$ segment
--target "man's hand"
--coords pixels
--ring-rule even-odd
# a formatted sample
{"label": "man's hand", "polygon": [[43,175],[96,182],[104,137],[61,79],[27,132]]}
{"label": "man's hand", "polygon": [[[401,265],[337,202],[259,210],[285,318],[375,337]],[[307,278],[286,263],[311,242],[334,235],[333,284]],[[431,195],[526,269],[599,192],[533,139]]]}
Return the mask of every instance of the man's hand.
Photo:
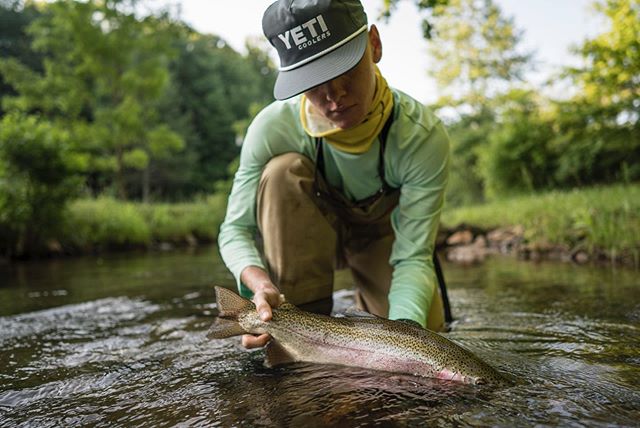
{"label": "man's hand", "polygon": [[[241,278],[242,282],[255,293],[253,299],[257,311],[262,321],[269,321],[272,317],[272,308],[278,307],[282,302],[280,291],[271,281],[267,273],[260,268],[253,266],[249,266],[242,271]],[[247,348],[255,348],[265,346],[271,338],[269,334],[253,335],[248,334],[242,336],[242,344]]]}

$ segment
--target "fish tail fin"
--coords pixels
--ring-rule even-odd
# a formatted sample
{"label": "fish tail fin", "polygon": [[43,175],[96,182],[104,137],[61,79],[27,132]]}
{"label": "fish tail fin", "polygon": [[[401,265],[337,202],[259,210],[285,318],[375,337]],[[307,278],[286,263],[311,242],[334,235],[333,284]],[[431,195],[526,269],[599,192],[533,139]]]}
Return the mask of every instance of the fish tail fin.
{"label": "fish tail fin", "polygon": [[210,328],[207,334],[207,338],[212,339],[220,339],[241,335],[247,333],[237,321],[239,314],[246,311],[255,310],[254,304],[250,301],[240,296],[234,292],[224,288],[215,286],[215,290],[217,306],[219,310],[219,314],[214,323]]}
{"label": "fish tail fin", "polygon": [[207,334],[207,339],[221,339],[240,335],[248,333],[240,326],[238,322],[232,320],[221,318],[217,318],[214,323],[210,328]]}
{"label": "fish tail fin", "polygon": [[216,286],[215,288],[216,300],[217,306],[219,310],[219,317],[234,319],[241,313],[250,310],[255,310],[255,305],[249,300],[228,289]]}

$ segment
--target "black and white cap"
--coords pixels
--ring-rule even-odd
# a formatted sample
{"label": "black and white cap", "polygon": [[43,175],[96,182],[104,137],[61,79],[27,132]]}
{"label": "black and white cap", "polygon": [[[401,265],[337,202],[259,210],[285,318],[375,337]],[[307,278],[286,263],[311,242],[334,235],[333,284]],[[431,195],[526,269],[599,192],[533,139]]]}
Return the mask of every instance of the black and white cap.
{"label": "black and white cap", "polygon": [[263,16],[263,32],[270,42],[277,50],[280,60],[279,72],[274,89],[274,97],[280,100],[287,99],[328,81],[348,71],[358,63],[364,54],[368,39],[367,18],[361,3],[357,0],[278,0],[267,8]]}

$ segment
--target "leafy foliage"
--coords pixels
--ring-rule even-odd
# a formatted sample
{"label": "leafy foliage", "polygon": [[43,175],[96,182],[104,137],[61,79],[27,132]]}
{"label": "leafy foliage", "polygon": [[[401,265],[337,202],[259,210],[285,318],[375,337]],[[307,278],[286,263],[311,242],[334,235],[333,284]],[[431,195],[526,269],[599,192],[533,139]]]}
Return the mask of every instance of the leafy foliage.
{"label": "leafy foliage", "polygon": [[502,113],[500,124],[488,135],[488,144],[479,155],[478,169],[485,185],[486,196],[490,199],[500,196],[554,188],[553,175],[557,154],[549,146],[554,135],[551,125],[542,114],[540,106],[535,102],[535,94],[527,91],[513,91],[506,96],[512,99],[510,103],[502,102],[507,106]]}
{"label": "leafy foliage", "polygon": [[564,154],[556,174],[558,179],[563,180],[568,184],[585,184],[601,182],[640,180],[640,0],[607,0],[595,4],[597,10],[608,23],[608,30],[586,42],[576,50],[583,57],[584,65],[579,68],[568,68],[565,73],[578,89],[577,95],[569,101],[557,102],[557,123],[558,137],[556,143]]}
{"label": "leafy foliage", "polygon": [[[445,112],[453,110],[455,119],[450,125],[452,144],[451,175],[447,200],[449,204],[460,205],[483,201],[487,195],[487,185],[491,187],[489,194],[494,195],[493,189],[500,180],[497,176],[489,178],[486,174],[497,172],[492,168],[481,168],[480,159],[485,158],[484,166],[492,163],[501,165],[505,159],[487,155],[491,145],[491,138],[499,129],[507,108],[505,103],[518,104],[511,96],[517,92],[513,88],[520,83],[525,72],[531,68],[531,55],[522,52],[519,46],[521,34],[515,27],[512,19],[504,16],[501,10],[493,0],[452,0],[439,2],[425,2],[424,6],[432,9],[429,17],[430,53],[433,59],[432,66],[429,71],[439,85],[440,98],[434,107]],[[501,156],[510,157],[509,153],[497,153]],[[504,147],[496,142],[492,148]]]}
{"label": "leafy foliage", "polygon": [[70,204],[65,222],[65,232],[61,241],[62,246],[69,252],[124,248],[146,248],[161,242],[166,242],[178,244],[192,243],[196,240],[203,242],[210,242],[216,239],[219,227],[223,219],[226,204],[224,195],[216,195],[186,203],[175,204],[127,202],[104,196],[94,199],[77,199]]}
{"label": "leafy foliage", "polygon": [[478,170],[478,160],[483,148],[487,143],[487,137],[492,131],[495,126],[495,115],[490,109],[484,109],[476,114],[470,114],[461,116],[458,121],[450,125],[449,130],[452,142],[451,149],[451,155],[450,174],[447,193],[447,203],[456,206],[478,203],[484,201],[484,181]]}
{"label": "leafy foliage", "polygon": [[[38,10],[30,4],[22,6],[20,1],[16,0],[0,0],[0,58],[13,58],[26,65],[32,70],[42,71],[42,59],[40,54],[30,48],[32,40],[26,29],[33,20],[39,16]],[[15,95],[15,91],[12,86],[8,84],[0,72],[0,100],[6,95]],[[2,107],[0,104],[0,116],[2,116]]]}
{"label": "leafy foliage", "polygon": [[85,158],[75,148],[69,137],[69,133],[33,116],[25,116],[18,114],[7,114],[0,122],[0,254],[9,255],[17,255],[36,252],[45,246],[47,240],[55,236],[59,232],[67,201],[78,194],[80,179],[79,172],[84,168]]}
{"label": "leafy foliage", "polygon": [[[35,2],[0,0],[0,253],[17,255],[41,248],[63,227],[82,236],[67,245],[101,246],[92,236],[111,245],[148,245],[153,239],[174,239],[199,233],[212,236],[205,210],[221,212],[244,134],[252,116],[273,98],[271,94],[276,72],[262,42],[248,40],[245,55],[234,51],[219,36],[199,34],[164,11],[143,15],[138,0],[106,0]],[[600,0],[595,8],[608,24],[603,32],[576,49],[585,61],[582,67],[567,68],[561,76],[577,90],[574,96],[560,100],[548,99],[522,81],[531,66],[531,55],[520,48],[521,33],[493,0],[413,0],[422,13],[424,35],[429,41],[434,59],[431,73],[439,83],[442,95],[435,108],[456,113],[449,125],[453,152],[448,204],[462,205],[526,193],[640,179],[640,0]],[[148,211],[143,203],[109,216],[121,208],[113,198],[180,201],[216,192],[216,208],[209,201],[196,209],[165,206]],[[69,199],[80,195],[102,195],[97,201],[78,208],[78,217],[66,212]],[[64,218],[81,223],[83,215],[94,216],[99,222],[74,229]],[[391,15],[399,0],[383,0],[387,15]]]}
{"label": "leafy foliage", "polygon": [[[38,115],[70,131],[74,140],[80,141],[90,159],[86,171],[86,188],[95,195],[105,192],[124,198],[147,198],[182,199],[213,191],[215,181],[228,178],[226,165],[238,155],[242,126],[235,126],[236,122],[246,121],[251,106],[262,106],[270,101],[275,69],[268,56],[257,42],[248,43],[245,57],[236,52],[217,36],[199,34],[162,12],[141,17],[133,11],[139,2],[133,0],[87,1],[60,0],[54,3],[41,5],[34,22],[26,32],[26,18],[21,28],[32,41],[32,50],[45,62],[39,70],[22,61],[24,56],[9,56],[0,60],[0,74],[10,86],[2,100],[5,110]],[[27,9],[14,6],[10,17],[26,15]]]}
{"label": "leafy foliage", "polygon": [[432,22],[435,34],[429,49],[435,63],[430,71],[441,89],[442,97],[438,104],[445,106],[464,107],[473,114],[479,113],[487,104],[487,100],[496,95],[509,89],[509,84],[521,80],[525,72],[531,67],[529,54],[520,52],[519,45],[521,34],[516,29],[512,19],[505,17],[498,6],[493,0],[451,0],[444,4],[434,5]]}
{"label": "leafy foliage", "polygon": [[512,19],[506,18],[492,0],[452,0],[441,4],[430,2],[432,27],[431,50],[434,60],[431,72],[440,85],[442,95],[435,108],[455,109],[457,115],[450,127],[453,153],[451,181],[448,202],[455,205],[544,190],[622,181],[628,182],[640,179],[640,89],[640,0],[605,0],[596,4],[596,8],[609,23],[609,28],[576,50],[584,59],[584,67],[567,68],[563,74],[577,90],[575,97],[559,100],[547,99],[520,81],[531,66],[531,55],[521,52],[518,46],[521,34],[515,27]]}
{"label": "leafy foliage", "polygon": [[171,198],[171,193],[186,196],[213,191],[215,181],[228,178],[227,166],[239,153],[238,141],[244,134],[245,130],[235,125],[254,114],[253,108],[256,104],[262,106],[272,100],[271,92],[275,78],[274,66],[264,52],[254,45],[248,45],[248,54],[244,57],[234,51],[219,37],[208,35],[200,35],[187,30],[177,41],[179,55],[170,68],[173,76],[171,86],[162,101],[160,111],[164,120],[186,137],[186,151],[157,163],[155,170],[157,182],[164,185],[163,196]]}
{"label": "leafy foliage", "polygon": [[268,57],[255,42],[249,45],[245,57],[234,51],[218,36],[198,34],[163,11],[148,15],[139,14],[140,1],[132,0],[95,0],[85,1],[60,0],[48,3],[1,2],[0,14],[0,47],[0,96],[2,128],[0,158],[0,239],[3,254],[34,253],[30,248],[41,247],[61,229],[67,201],[81,193],[129,198],[178,200],[213,192],[216,182],[228,179],[227,165],[239,154],[238,142],[251,106],[269,103],[275,72]]}
{"label": "leafy foliage", "polygon": [[640,120],[640,0],[607,0],[595,3],[595,8],[608,22],[608,29],[591,40],[587,40],[577,51],[584,58],[584,66],[580,68],[569,68],[568,73],[581,91],[580,99],[599,108],[597,112],[600,119],[605,119],[608,125],[624,125],[635,126]]}

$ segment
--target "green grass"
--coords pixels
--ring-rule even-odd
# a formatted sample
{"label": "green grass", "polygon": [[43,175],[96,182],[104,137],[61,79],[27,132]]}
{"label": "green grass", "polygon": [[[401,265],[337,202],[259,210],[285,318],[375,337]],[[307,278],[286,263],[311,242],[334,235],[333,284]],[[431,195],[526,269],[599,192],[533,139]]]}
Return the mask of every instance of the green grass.
{"label": "green grass", "polygon": [[70,204],[63,233],[59,241],[67,248],[82,251],[119,248],[146,247],[159,242],[168,242],[176,244],[193,242],[194,238],[201,242],[209,242],[215,240],[224,215],[227,198],[223,195],[215,195],[195,202],[170,204],[166,203],[150,204],[120,201],[107,197],[77,200]]}
{"label": "green grass", "polygon": [[[569,191],[556,191],[507,199],[481,205],[447,209],[443,213],[442,222],[445,227],[455,227],[462,222],[487,229],[512,225],[522,225],[525,230],[525,238],[528,244],[559,245],[573,249],[580,248],[592,253],[603,252],[614,259],[617,255],[631,255],[637,262],[640,254],[640,183],[625,185],[616,185]],[[176,244],[198,242],[210,242],[215,240],[224,215],[226,204],[226,196],[223,192],[194,202],[173,204],[163,203],[149,204],[119,201],[108,197],[77,200],[70,204],[65,220],[65,226],[58,239],[62,246],[72,252],[83,252],[106,249],[149,247],[160,242],[168,242]]]}
{"label": "green grass", "polygon": [[613,257],[623,252],[630,253],[636,260],[640,251],[640,183],[624,185],[616,185],[566,191],[557,191],[508,199],[480,205],[445,210],[442,217],[443,226],[454,227],[462,222],[485,228],[512,225],[522,225],[525,229],[525,238],[529,243],[538,244],[566,245],[570,248],[580,247],[590,252],[604,251]]}

